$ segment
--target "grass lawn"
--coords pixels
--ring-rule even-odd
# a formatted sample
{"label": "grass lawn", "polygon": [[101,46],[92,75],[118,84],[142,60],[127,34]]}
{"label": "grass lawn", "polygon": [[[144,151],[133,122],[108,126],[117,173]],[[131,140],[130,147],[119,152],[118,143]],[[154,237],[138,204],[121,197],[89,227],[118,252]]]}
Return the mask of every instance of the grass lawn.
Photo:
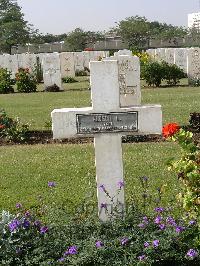
{"label": "grass lawn", "polygon": [[[22,94],[18,93],[6,95],[0,95],[0,107],[5,109],[10,116],[20,117],[23,122],[31,124],[31,129],[41,130],[41,129],[45,130],[45,123],[51,120],[50,114],[53,109],[67,107],[86,107],[91,105],[90,92],[88,89],[89,85],[88,78],[80,77],[78,83],[64,84],[65,92],[55,93],[48,93],[40,92],[28,94]],[[193,87],[152,88],[148,88],[146,87],[142,89],[142,104],[155,103],[161,103],[163,110],[163,123],[174,121],[183,125],[188,123],[189,116],[190,112],[199,111],[200,93],[200,87],[192,88]],[[39,85],[39,90],[41,90],[41,85]]]}
{"label": "grass lawn", "polygon": [[[45,198],[47,202],[52,201],[52,196],[47,185],[48,180],[57,182],[55,201],[58,206],[66,206],[70,212],[87,197],[91,195],[92,202],[96,202],[95,168],[93,144],[76,145],[56,144],[57,145],[9,146],[1,147],[0,152],[0,209],[14,210],[16,202],[20,202],[28,208],[37,206],[39,197],[40,196]],[[166,204],[177,193],[178,187],[178,182],[175,176],[168,171],[165,163],[173,153],[175,157],[178,153],[176,144],[168,143],[137,143],[135,144],[123,144],[123,150],[126,186],[126,196],[129,202],[133,195],[141,201],[143,192],[139,177],[146,176],[150,177],[149,192],[153,192],[152,205],[157,197],[156,189],[160,186],[164,184],[165,191],[163,201]]]}
{"label": "grass lawn", "polygon": [[[52,201],[52,196],[47,185],[47,181],[55,181],[57,185],[54,197],[57,205],[67,208],[70,212],[88,196],[96,203],[95,169],[93,144],[74,145],[60,144],[53,145],[38,145],[30,146],[26,145],[14,146],[0,146],[0,209],[14,210],[16,202],[22,202],[27,208],[38,206],[38,199],[44,198],[47,202]],[[156,188],[163,184],[164,197],[163,200],[165,204],[171,200],[178,193],[179,187],[177,179],[173,174],[168,172],[165,163],[169,157],[178,155],[178,150],[176,145],[171,143],[135,143],[131,144],[123,144],[123,150],[127,199],[129,202],[134,194],[141,202],[142,186],[138,178],[145,175],[150,177],[149,193],[153,191],[154,196],[151,199],[153,206],[156,199]],[[89,82],[83,78],[79,78],[80,83],[69,84],[65,84],[65,91],[58,93],[48,93],[40,92],[28,94],[21,94],[17,93],[8,95],[0,95],[0,107],[5,109],[10,116],[20,117],[22,121],[30,123],[32,129],[45,129],[45,122],[50,121],[50,113],[54,108],[71,107],[82,107],[91,105],[90,96],[90,92],[88,89]],[[177,122],[181,124],[188,124],[188,121],[190,112],[199,111],[200,95],[200,88],[182,87],[174,88],[142,88],[142,103],[161,103],[163,110],[163,122]]]}

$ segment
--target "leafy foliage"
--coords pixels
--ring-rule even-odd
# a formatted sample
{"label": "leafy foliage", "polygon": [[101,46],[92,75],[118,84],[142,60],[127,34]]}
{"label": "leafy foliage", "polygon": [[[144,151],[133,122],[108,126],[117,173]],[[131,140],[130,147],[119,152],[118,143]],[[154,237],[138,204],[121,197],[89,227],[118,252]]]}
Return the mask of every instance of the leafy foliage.
{"label": "leafy foliage", "polygon": [[37,82],[35,76],[30,73],[29,74],[29,69],[20,68],[16,74],[16,83],[18,92],[26,92],[24,93],[36,92],[37,88]]}
{"label": "leafy foliage", "polygon": [[0,0],[0,47],[2,51],[10,53],[11,49],[11,46],[19,44],[25,44],[29,39],[30,34],[31,30],[28,24],[24,19],[24,15],[21,11],[21,9],[18,4],[16,0]]}
{"label": "leafy foliage", "polygon": [[14,80],[11,79],[11,72],[6,69],[0,68],[0,94],[13,93],[14,91],[14,90],[12,85],[14,84]]}
{"label": "leafy foliage", "polygon": [[77,80],[72,77],[64,77],[63,79],[62,77],[62,82],[65,83],[74,83],[79,82]]}
{"label": "leafy foliage", "polygon": [[6,138],[6,140],[16,142],[24,142],[28,140],[28,132],[29,126],[26,124],[21,124],[19,119],[17,119],[15,120],[9,117],[4,110],[0,110],[0,138]]}
{"label": "leafy foliage", "polygon": [[185,75],[182,69],[181,69],[177,66],[173,64],[171,64],[171,65],[164,61],[160,62],[154,62],[149,61],[149,62],[143,64],[141,74],[142,72],[142,78],[144,78],[149,86],[153,86],[151,85],[158,87],[160,86],[162,81],[165,80],[166,80],[167,84],[173,86],[177,85],[180,81],[180,79],[185,77]]}

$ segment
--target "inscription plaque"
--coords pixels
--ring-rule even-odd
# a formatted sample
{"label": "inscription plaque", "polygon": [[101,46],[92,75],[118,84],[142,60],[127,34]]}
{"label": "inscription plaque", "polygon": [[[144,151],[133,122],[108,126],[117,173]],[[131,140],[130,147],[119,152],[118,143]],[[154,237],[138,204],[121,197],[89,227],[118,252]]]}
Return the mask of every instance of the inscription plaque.
{"label": "inscription plaque", "polygon": [[77,130],[77,134],[89,134],[98,133],[119,132],[137,132],[138,130],[138,112],[120,112],[116,113],[102,113],[86,114],[87,115],[80,114],[76,114]]}

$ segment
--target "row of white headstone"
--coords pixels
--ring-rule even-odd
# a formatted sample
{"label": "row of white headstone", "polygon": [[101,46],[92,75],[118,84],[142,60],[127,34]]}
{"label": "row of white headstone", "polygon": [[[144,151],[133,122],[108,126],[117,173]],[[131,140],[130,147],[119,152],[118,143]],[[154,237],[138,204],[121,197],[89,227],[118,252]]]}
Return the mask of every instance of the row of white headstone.
{"label": "row of white headstone", "polygon": [[61,53],[37,54],[20,54],[12,55],[6,54],[0,55],[0,68],[7,68],[12,74],[12,78],[14,78],[16,73],[17,73],[19,68],[28,68],[31,73],[34,69],[37,62],[37,57],[41,63],[43,70],[45,87],[50,86],[55,84],[61,88],[61,79],[68,76],[75,77],[76,71],[82,71],[89,68],[89,62],[92,60],[96,60],[107,57],[109,56],[109,52],[105,51],[85,51],[81,52],[65,52]]}
{"label": "row of white headstone", "polygon": [[196,47],[197,48],[163,48],[151,49],[147,50],[147,52],[151,57],[154,60],[161,62],[161,61],[165,61],[170,64],[175,64],[179,67],[187,74],[189,79],[189,83],[192,84],[199,80],[200,80],[200,48]]}
{"label": "row of white headstone", "polygon": [[[124,215],[125,211],[124,182],[124,177],[122,155],[121,137],[124,135],[141,134],[139,135],[152,134],[160,134],[162,127],[162,113],[160,105],[141,105],[140,74],[140,65],[139,58],[132,55],[130,51],[117,52],[113,57],[106,58],[101,61],[90,61],[90,78],[92,106],[83,108],[73,108],[55,109],[52,113],[52,126],[54,139],[61,139],[94,136],[95,153],[96,175],[98,206],[99,217],[102,221],[106,221],[111,217],[118,215]],[[137,163],[137,157],[132,161]]]}

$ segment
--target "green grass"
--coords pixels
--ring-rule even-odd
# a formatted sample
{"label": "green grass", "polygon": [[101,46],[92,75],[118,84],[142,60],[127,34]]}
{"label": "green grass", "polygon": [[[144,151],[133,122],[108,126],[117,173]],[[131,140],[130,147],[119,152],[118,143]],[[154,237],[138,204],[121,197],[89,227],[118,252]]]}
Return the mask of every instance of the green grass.
{"label": "green grass", "polygon": [[[0,95],[0,107],[5,109],[10,116],[21,118],[22,122],[31,124],[31,129],[42,130],[40,129],[45,129],[45,123],[51,120],[50,114],[53,109],[67,107],[86,107],[91,105],[90,92],[88,89],[89,84],[85,77],[80,77],[78,83],[64,84],[65,91],[60,93],[48,93],[40,92],[28,94],[20,94],[20,93],[5,95]],[[162,105],[163,113],[163,123],[172,121],[177,122],[183,125],[188,123],[189,116],[190,112],[199,111],[200,93],[200,87],[193,88],[191,87],[175,87],[170,88],[142,88],[142,104],[154,103],[158,103]],[[40,90],[42,85],[40,85]]]}
{"label": "green grass", "polygon": [[[95,172],[94,151],[93,144],[75,145],[69,145],[55,144],[57,145],[11,146],[5,146],[0,148],[0,209],[14,210],[16,202],[20,202],[28,208],[37,206],[39,196],[46,198],[47,203],[51,201],[52,197],[47,186],[47,181],[54,181],[57,183],[56,192],[56,202],[58,206],[66,206],[71,211],[89,195],[94,194],[91,198],[96,207],[96,195]],[[126,187],[126,196],[128,201],[134,195],[141,199],[142,190],[139,177],[144,176],[150,176],[150,186],[149,190],[156,194],[156,188],[162,185],[166,185],[165,189],[164,200],[165,203],[173,197],[171,196],[177,194],[178,184],[177,180],[174,175],[168,172],[165,163],[172,153],[175,157],[178,153],[176,145],[171,143],[138,143],[136,144],[123,144],[123,151],[125,175]]]}

